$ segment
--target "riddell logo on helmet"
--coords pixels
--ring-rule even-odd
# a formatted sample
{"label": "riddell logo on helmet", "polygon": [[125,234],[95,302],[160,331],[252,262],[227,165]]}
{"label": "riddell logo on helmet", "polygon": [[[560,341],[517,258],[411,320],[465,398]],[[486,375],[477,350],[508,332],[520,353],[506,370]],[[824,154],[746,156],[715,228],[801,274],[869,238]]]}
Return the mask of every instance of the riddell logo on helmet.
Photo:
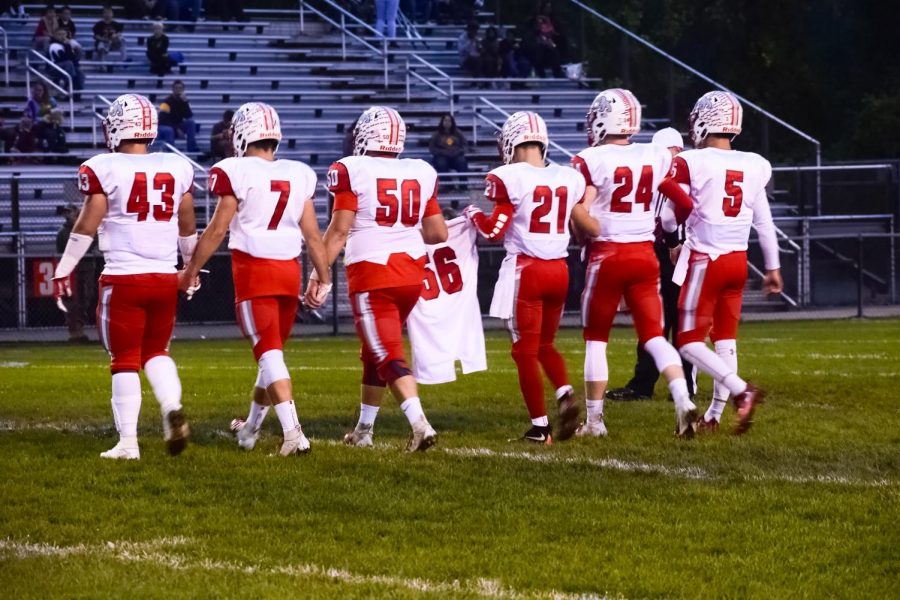
{"label": "riddell logo on helmet", "polygon": [[280,140],[281,136],[280,132],[263,132],[259,134],[259,140],[266,139],[273,139]]}
{"label": "riddell logo on helmet", "polygon": [[157,137],[155,132],[135,132],[130,136],[134,139],[153,138]]}
{"label": "riddell logo on helmet", "polygon": [[543,134],[537,133],[522,133],[522,142],[543,142],[544,138]]}

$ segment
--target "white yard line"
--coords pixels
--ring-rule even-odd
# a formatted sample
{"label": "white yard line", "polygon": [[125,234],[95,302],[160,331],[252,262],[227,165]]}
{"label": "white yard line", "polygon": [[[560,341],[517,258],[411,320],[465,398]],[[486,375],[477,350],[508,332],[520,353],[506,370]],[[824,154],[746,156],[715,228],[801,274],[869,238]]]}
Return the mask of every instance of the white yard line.
{"label": "white yard line", "polygon": [[167,548],[186,545],[189,541],[184,538],[163,538],[148,542],[112,542],[67,546],[6,539],[0,540],[0,556],[22,560],[34,557],[51,557],[65,559],[74,556],[92,556],[117,560],[130,563],[147,563],[167,568],[186,571],[194,570],[237,573],[245,575],[280,576],[302,579],[322,579],[330,582],[335,580],[351,586],[376,586],[405,589],[439,595],[454,593],[467,593],[487,598],[514,599],[548,598],[556,600],[594,599],[599,600],[623,597],[592,594],[569,594],[553,590],[532,592],[517,591],[494,579],[480,578],[463,580],[441,581],[385,575],[365,575],[338,568],[326,567],[314,564],[257,565],[190,556],[194,553],[176,554],[165,552]]}

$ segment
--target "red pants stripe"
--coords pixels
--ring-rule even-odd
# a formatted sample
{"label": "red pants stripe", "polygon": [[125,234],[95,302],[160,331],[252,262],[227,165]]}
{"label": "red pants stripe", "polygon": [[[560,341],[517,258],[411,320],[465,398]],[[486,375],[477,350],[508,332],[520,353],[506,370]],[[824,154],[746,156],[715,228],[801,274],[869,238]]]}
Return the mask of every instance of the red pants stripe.
{"label": "red pants stripe", "polygon": [[691,251],[685,282],[679,298],[679,332],[677,338],[677,347],[693,342],[705,342],[708,333],[713,342],[723,339],[736,339],[744,288],[747,277],[747,261],[746,252],[733,252],[719,256],[716,260],[711,260],[708,255]]}
{"label": "red pants stripe", "polygon": [[376,289],[351,294],[351,302],[357,334],[361,342],[360,358],[364,365],[364,374],[363,383],[370,385],[383,385],[409,373],[403,345],[402,328],[421,295],[422,283],[414,285]]}
{"label": "red pants stripe", "polygon": [[156,356],[168,354],[168,348],[175,322],[178,295],[177,274],[102,275],[99,281],[97,324],[101,342],[111,357],[111,369],[113,373],[124,371],[138,371],[147,361]]}
{"label": "red pants stripe", "polygon": [[270,350],[282,350],[291,333],[297,310],[299,299],[295,296],[265,296],[253,298],[236,303],[235,308],[238,324],[243,334],[250,342],[253,348],[254,357],[258,361],[261,355]]}

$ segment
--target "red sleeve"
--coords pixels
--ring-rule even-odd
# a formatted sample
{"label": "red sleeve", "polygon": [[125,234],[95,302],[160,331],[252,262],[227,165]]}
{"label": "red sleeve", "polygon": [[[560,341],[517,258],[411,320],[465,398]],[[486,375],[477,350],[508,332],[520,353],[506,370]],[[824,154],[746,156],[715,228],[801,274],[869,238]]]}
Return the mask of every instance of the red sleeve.
{"label": "red sleeve", "polygon": [[93,170],[88,165],[81,165],[78,174],[78,187],[81,193],[85,195],[101,194],[105,194],[99,180]]}
{"label": "red sleeve", "polygon": [[688,165],[684,158],[679,156],[675,156],[672,161],[671,167],[667,176],[668,177],[674,179],[679,184],[690,185],[691,181],[690,173]]}
{"label": "red sleeve", "polygon": [[436,179],[434,190],[432,196],[426,203],[423,219],[434,215],[443,214],[437,199],[439,184]]}
{"label": "red sleeve", "polygon": [[354,212],[358,211],[358,198],[351,188],[349,172],[344,164],[339,162],[335,162],[330,167],[327,175],[328,189],[334,196],[333,211],[340,210],[348,210]]}
{"label": "red sleeve", "polygon": [[229,178],[225,171],[218,167],[213,167],[209,173],[209,177],[208,188],[210,192],[219,197],[227,195],[236,196]]}
{"label": "red sleeve", "polygon": [[683,223],[690,214],[693,209],[693,201],[685,190],[680,186],[685,185],[690,185],[690,173],[687,163],[683,158],[676,156],[673,160],[669,175],[659,184],[658,191],[673,202],[676,218],[679,223]]}
{"label": "red sleeve", "polygon": [[584,177],[586,185],[596,187],[593,182],[591,177],[590,170],[585,160],[581,157],[576,155],[572,158],[571,163],[572,167],[574,168]]}
{"label": "red sleeve", "polygon": [[475,214],[473,218],[473,222],[484,237],[490,240],[498,240],[502,238],[512,221],[514,210],[512,203],[508,200],[497,200],[495,206],[493,213],[489,217],[480,212]]}
{"label": "red sleeve", "polygon": [[509,194],[502,179],[493,174],[488,174],[486,177],[486,185],[484,195],[489,199],[495,202],[510,202]]}

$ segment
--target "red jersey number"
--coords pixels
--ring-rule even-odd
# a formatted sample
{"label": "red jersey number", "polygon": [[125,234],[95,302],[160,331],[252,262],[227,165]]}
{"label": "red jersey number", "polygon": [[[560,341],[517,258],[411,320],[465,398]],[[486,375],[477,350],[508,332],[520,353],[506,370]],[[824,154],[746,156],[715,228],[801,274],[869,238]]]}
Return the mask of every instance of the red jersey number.
{"label": "red jersey number", "polygon": [[[153,189],[161,192],[161,203],[153,206],[153,217],[155,221],[169,222],[174,214],[174,203],[175,181],[173,176],[168,173],[156,173],[153,180]],[[146,221],[150,210],[150,203],[148,197],[147,174],[139,171],[135,176],[126,206],[126,212],[130,214],[136,214],[139,222]]]}
{"label": "red jersey number", "polygon": [[[533,193],[533,202],[538,204],[532,211],[529,229],[530,233],[550,234],[553,218],[545,220],[552,211],[554,193],[548,186],[537,186]],[[556,234],[566,234],[566,225],[568,190],[567,186],[560,186],[555,191],[555,195],[558,201],[555,222]]]}
{"label": "red jersey number", "polygon": [[401,181],[399,188],[399,198],[396,194],[398,181],[391,179],[378,179],[376,183],[377,187],[377,197],[380,207],[376,209],[376,221],[380,226],[391,227],[399,221],[406,227],[411,227],[419,224],[419,217],[421,201],[421,191],[419,181],[414,179]]}
{"label": "red jersey number", "polygon": [[280,194],[274,211],[267,228],[269,230],[273,230],[277,229],[286,208],[290,193],[291,188],[290,181],[286,180],[273,180],[271,183],[271,191]]}
{"label": "red jersey number", "polygon": [[647,165],[642,167],[633,203],[625,199],[631,194],[633,187],[633,174],[631,169],[625,166],[616,168],[614,173],[613,182],[619,186],[614,190],[612,194],[610,211],[618,213],[631,213],[635,204],[642,204],[645,212],[649,211],[653,196],[653,172],[651,166]]}
{"label": "red jersey number", "polygon": [[742,171],[730,170],[726,170],[726,174],[724,187],[726,196],[723,200],[722,208],[723,212],[726,217],[737,217],[741,210],[743,197],[743,193],[742,189],[738,184],[742,183],[744,179],[744,174]]}
{"label": "red jersey number", "polygon": [[433,263],[430,257],[426,266],[422,292],[421,297],[426,301],[436,299],[442,291],[448,295],[458,293],[463,289],[462,274],[456,261],[458,257],[452,247],[447,246],[437,249],[433,254],[434,258]]}

